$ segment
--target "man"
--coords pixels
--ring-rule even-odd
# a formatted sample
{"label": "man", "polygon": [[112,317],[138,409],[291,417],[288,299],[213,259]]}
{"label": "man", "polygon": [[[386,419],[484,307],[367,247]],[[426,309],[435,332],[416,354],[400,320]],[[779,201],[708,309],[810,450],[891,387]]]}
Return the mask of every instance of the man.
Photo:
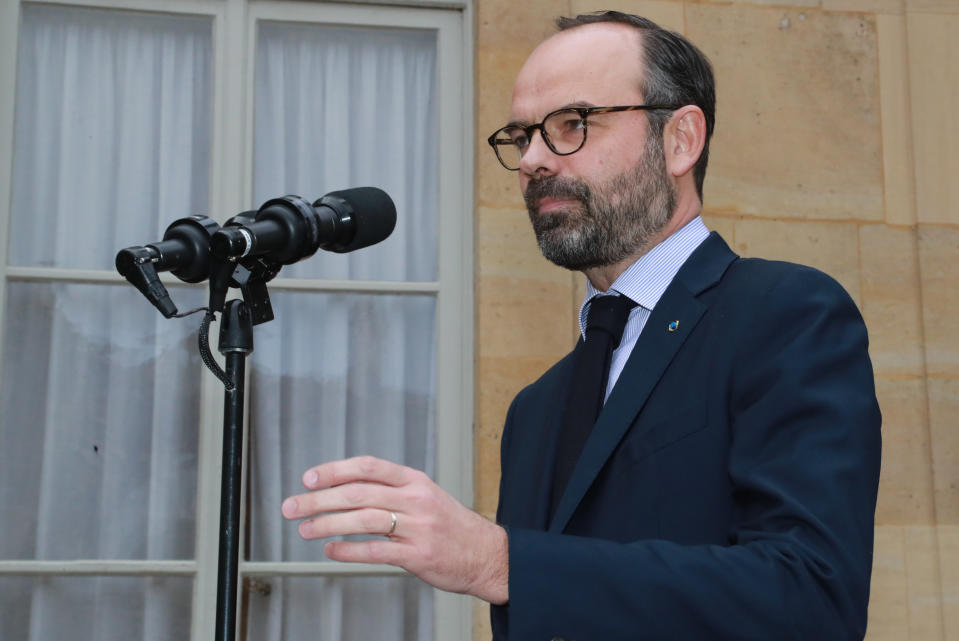
{"label": "man", "polygon": [[[492,603],[494,638],[514,640],[861,639],[865,633],[880,448],[879,423],[864,325],[852,301],[832,279],[807,267],[738,258],[699,218],[714,108],[713,74],[705,57],[687,41],[640,17],[610,12],[560,20],[560,31],[533,51],[515,82],[510,123],[489,138],[503,166],[517,171],[540,247],[549,260],[587,275],[589,294],[580,317],[587,340],[516,397],[509,411],[502,441],[502,481],[497,526],[458,504],[417,471],[374,459],[353,459],[314,467],[303,478],[309,492],[283,503],[286,518],[315,517],[300,524],[305,539],[360,532],[388,534],[383,541],[327,543],[326,552],[334,560],[395,563],[442,589],[470,593]],[[596,350],[594,316],[606,315],[606,355]],[[595,357],[603,373],[583,377]]]}

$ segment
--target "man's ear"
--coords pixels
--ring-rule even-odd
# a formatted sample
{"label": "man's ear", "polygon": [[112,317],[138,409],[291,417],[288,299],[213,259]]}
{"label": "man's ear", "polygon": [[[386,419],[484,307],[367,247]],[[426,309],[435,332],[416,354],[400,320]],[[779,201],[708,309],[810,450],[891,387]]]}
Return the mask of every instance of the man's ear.
{"label": "man's ear", "polygon": [[692,171],[704,148],[706,139],[706,126],[704,114],[698,106],[692,105],[687,105],[675,111],[665,126],[663,136],[665,158],[667,170],[674,178],[678,178]]}

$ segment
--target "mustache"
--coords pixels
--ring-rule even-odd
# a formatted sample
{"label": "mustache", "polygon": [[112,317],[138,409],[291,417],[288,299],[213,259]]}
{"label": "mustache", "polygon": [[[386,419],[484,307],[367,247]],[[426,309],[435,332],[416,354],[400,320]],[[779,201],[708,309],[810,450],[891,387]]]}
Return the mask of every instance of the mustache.
{"label": "mustache", "polygon": [[524,197],[527,208],[531,212],[537,210],[541,201],[545,198],[568,199],[575,199],[585,204],[589,202],[591,193],[588,185],[584,182],[569,178],[552,176],[532,181],[528,184]]}

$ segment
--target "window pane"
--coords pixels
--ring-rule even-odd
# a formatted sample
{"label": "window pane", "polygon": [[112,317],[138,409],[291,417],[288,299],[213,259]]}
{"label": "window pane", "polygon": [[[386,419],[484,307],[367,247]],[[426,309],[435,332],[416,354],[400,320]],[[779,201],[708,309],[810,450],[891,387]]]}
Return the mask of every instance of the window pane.
{"label": "window pane", "polygon": [[135,639],[154,640],[189,639],[192,591],[192,579],[179,577],[30,577],[0,576],[0,638],[13,640],[128,641]]}
{"label": "window pane", "polygon": [[[133,287],[119,286],[10,282],[8,288],[0,412],[0,559],[172,559],[193,557],[201,363],[194,346],[199,320],[166,321]],[[179,304],[198,306],[203,298],[199,290],[175,287],[170,293]]]}
{"label": "window pane", "polygon": [[322,544],[300,540],[295,525],[285,521],[278,510],[283,497],[302,491],[300,476],[309,467],[325,461],[363,454],[374,455],[430,472],[434,469],[435,417],[435,349],[434,332],[435,298],[424,296],[283,293],[274,297],[278,320],[257,328],[256,347],[252,360],[251,445],[252,463],[250,478],[252,487],[251,528],[252,559],[274,561],[298,561],[323,560]]}
{"label": "window pane", "polygon": [[305,639],[316,641],[362,640],[367,641],[429,641],[433,639],[433,611],[432,588],[413,577],[367,578],[311,578],[258,578],[247,584],[249,596],[246,616],[248,640],[291,641]]}
{"label": "window pane", "polygon": [[284,270],[283,275],[309,278],[431,281],[437,279],[437,158],[439,139],[436,111],[436,37],[433,31],[364,28],[260,22],[258,30],[256,59],[254,207],[273,197],[296,193],[311,201],[330,191],[367,185],[380,187],[391,196],[397,207],[397,227],[389,239],[371,248],[343,255],[324,252]]}
{"label": "window pane", "polygon": [[208,211],[211,114],[211,22],[208,18],[187,17],[24,4],[19,42],[10,256],[12,265],[112,269],[117,249],[160,239],[169,221],[190,214]]}

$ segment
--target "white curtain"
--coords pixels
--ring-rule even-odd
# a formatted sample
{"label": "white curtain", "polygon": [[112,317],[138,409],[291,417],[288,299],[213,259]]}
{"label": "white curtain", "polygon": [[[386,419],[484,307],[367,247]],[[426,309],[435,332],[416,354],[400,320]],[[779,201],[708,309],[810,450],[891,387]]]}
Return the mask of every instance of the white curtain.
{"label": "white curtain", "polygon": [[[195,355],[196,321],[165,321],[132,287],[11,280],[7,285],[0,422],[0,559],[180,559],[194,557],[199,382],[206,374]],[[10,264],[111,270],[116,249],[159,238],[173,218],[209,211],[212,56],[212,23],[203,18],[24,4],[19,44]],[[283,275],[344,279],[432,280],[436,277],[435,40],[431,33],[265,23],[257,38],[254,198],[251,207],[280,194],[297,193],[312,200],[327,191],[361,185],[379,185],[395,199],[400,219],[390,240],[349,255],[325,254],[284,269]],[[278,513],[281,498],[296,490],[304,467],[343,456],[367,452],[433,471],[435,420],[435,301],[433,296],[273,293],[276,321],[258,327],[251,363],[251,547],[255,560],[292,561],[322,559],[320,542],[304,543]],[[30,641],[188,638],[192,582],[185,578],[90,577],[0,578],[0,637]],[[432,592],[414,578],[270,579],[270,594],[251,593],[246,620],[249,639],[432,639]],[[203,304],[202,290],[173,287],[171,294],[181,310]]]}
{"label": "white curtain", "polygon": [[[292,192],[312,200],[329,191],[360,185],[376,185],[392,196],[397,208],[397,227],[389,239],[373,247],[343,255],[324,252],[283,270],[284,276],[336,279],[435,281],[437,212],[435,34],[428,32],[266,23],[260,24],[257,39],[255,121],[255,202]],[[435,300],[432,296],[293,293],[272,296],[277,320],[258,329],[252,367],[251,498],[253,559],[267,561],[324,561],[321,542],[302,542],[293,526],[275,518],[283,497],[302,491],[300,476],[312,464],[369,453],[433,473],[435,432]],[[270,579],[270,594],[250,593],[249,639],[392,640],[432,640],[432,589],[413,578],[302,579]]]}
{"label": "white curtain", "polygon": [[[176,559],[194,556],[199,368],[192,346],[195,324],[165,322],[132,287],[13,280],[7,284],[0,431],[0,557],[8,559]],[[9,262],[16,266],[111,269],[116,249],[158,237],[172,218],[208,208],[211,25],[208,20],[24,4],[19,42],[13,188]],[[191,584],[190,579],[63,577],[3,580],[1,637],[34,641],[50,639],[98,640],[179,638],[189,627]],[[179,289],[173,293],[183,306],[200,301],[197,291]]]}

